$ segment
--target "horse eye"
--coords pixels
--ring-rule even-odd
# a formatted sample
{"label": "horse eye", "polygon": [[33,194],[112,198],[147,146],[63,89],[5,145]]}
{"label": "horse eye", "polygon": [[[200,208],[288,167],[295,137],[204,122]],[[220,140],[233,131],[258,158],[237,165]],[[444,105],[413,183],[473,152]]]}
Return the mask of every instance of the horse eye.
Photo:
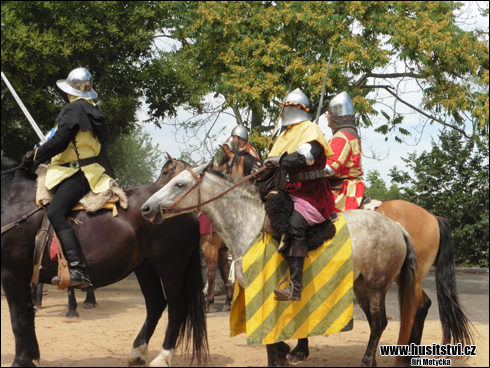
{"label": "horse eye", "polygon": [[180,183],[176,183],[175,186],[180,188],[184,186],[184,184]]}

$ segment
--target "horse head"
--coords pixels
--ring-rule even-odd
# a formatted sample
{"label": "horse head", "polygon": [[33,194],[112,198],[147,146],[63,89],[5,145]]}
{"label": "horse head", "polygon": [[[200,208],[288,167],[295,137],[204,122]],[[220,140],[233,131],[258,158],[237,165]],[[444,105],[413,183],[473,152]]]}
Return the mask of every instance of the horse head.
{"label": "horse head", "polygon": [[[196,189],[200,183],[203,173],[212,165],[212,161],[193,168],[187,168],[181,172],[172,179],[146,201],[141,208],[143,217],[151,222],[157,223],[161,223],[164,219],[195,210],[192,206],[196,206],[199,202],[199,197],[196,193]],[[174,210],[191,207],[191,209],[176,213],[167,211],[170,207]]]}
{"label": "horse head", "polygon": [[154,184],[164,187],[170,180],[190,166],[187,162],[181,160],[175,159],[166,152],[166,161],[162,168],[159,176]]}

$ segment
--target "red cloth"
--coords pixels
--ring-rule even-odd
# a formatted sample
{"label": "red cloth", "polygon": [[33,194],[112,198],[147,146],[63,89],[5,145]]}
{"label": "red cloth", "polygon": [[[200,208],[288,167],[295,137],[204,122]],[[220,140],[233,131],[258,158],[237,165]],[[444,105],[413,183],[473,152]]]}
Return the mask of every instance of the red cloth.
{"label": "red cloth", "polygon": [[200,233],[201,235],[210,234],[210,232],[217,232],[215,231],[217,230],[213,227],[212,227],[210,222],[206,215],[203,213],[199,216],[200,226]]}
{"label": "red cloth", "polygon": [[[319,178],[321,179],[310,180],[299,182],[290,182],[285,186],[285,190],[291,195],[305,200],[318,210],[321,215],[327,220],[334,212],[335,202],[330,184],[326,178]],[[304,167],[287,170],[288,173],[297,173],[324,169],[326,162],[326,156],[324,150],[316,159],[313,165]]]}
{"label": "red cloth", "polygon": [[53,260],[57,258],[57,254],[59,254],[59,249],[56,240],[56,238],[53,233],[52,240],[50,247],[50,256],[51,260]]}
{"label": "red cloth", "polygon": [[257,159],[260,159],[255,149],[247,142],[243,148],[240,149],[245,150]]}

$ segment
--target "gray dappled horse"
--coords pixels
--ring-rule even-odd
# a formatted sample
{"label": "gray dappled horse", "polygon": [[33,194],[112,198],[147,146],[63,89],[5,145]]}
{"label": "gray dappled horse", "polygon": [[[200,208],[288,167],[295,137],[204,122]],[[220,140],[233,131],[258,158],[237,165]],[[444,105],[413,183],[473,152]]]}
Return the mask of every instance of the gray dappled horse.
{"label": "gray dappled horse", "polygon": [[[399,297],[401,317],[400,328],[409,323],[413,305],[413,294],[417,260],[413,245],[408,234],[402,227],[386,217],[375,212],[359,210],[351,210],[343,213],[351,236],[354,280],[354,293],[370,324],[371,332],[367,348],[361,364],[365,366],[376,366],[376,351],[381,335],[387,324],[385,305],[386,294],[393,282],[397,279],[399,286]],[[244,255],[245,251],[257,233],[261,230],[265,214],[265,209],[254,187],[245,185],[236,188],[225,195],[201,207],[202,211],[206,214],[232,252],[233,259],[238,260]],[[148,220],[154,223],[159,223],[164,219],[175,216],[175,214],[165,210],[179,201],[174,209],[190,208],[184,212],[191,211],[199,205],[221,194],[233,186],[232,178],[214,170],[205,170],[210,166],[206,164],[192,169],[194,174],[187,170],[178,175],[145,202],[142,208],[142,214]],[[278,343],[267,345],[268,363],[271,366],[284,363],[290,347],[282,341]],[[236,266],[238,282],[244,287],[242,264],[238,261]]]}

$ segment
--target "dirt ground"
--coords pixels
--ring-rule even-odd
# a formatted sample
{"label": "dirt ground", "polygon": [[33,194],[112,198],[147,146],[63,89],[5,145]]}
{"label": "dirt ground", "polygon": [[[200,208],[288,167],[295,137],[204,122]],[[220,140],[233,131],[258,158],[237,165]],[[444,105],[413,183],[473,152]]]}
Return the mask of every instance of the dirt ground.
{"label": "dirt ground", "polygon": [[[85,294],[77,290],[80,318],[68,320],[65,316],[67,309],[67,298],[66,291],[60,291],[51,285],[46,285],[43,307],[38,313],[36,319],[36,328],[41,354],[40,366],[65,367],[126,366],[126,360],[133,342],[145,319],[145,311],[144,300],[135,279],[128,278],[118,283],[96,291],[98,307],[90,310],[81,309]],[[229,338],[229,313],[217,311],[225,299],[221,295],[213,306],[212,313],[208,314],[208,333],[210,352],[210,360],[207,366],[267,366],[266,349],[261,346],[247,346],[245,334],[233,338]],[[368,340],[369,328],[364,316],[356,304],[354,330],[326,337],[315,337],[310,339],[310,356],[306,362],[301,362],[295,365],[318,367],[359,366]],[[489,367],[489,324],[474,323],[478,333],[476,337],[478,355],[467,360],[452,359],[452,366]],[[2,290],[1,305],[1,366],[11,366],[15,349],[7,303]],[[166,312],[161,320],[149,345],[149,357],[150,361],[160,352],[167,324]],[[428,344],[441,342],[441,330],[439,321],[431,320],[426,322],[422,344]],[[396,344],[399,326],[394,315],[381,339],[380,344]],[[171,365],[176,366],[188,366],[191,358],[181,355],[179,349]],[[377,363],[383,367],[394,366],[394,357],[381,357],[378,352]],[[295,342],[291,341],[289,345],[294,346]]]}

